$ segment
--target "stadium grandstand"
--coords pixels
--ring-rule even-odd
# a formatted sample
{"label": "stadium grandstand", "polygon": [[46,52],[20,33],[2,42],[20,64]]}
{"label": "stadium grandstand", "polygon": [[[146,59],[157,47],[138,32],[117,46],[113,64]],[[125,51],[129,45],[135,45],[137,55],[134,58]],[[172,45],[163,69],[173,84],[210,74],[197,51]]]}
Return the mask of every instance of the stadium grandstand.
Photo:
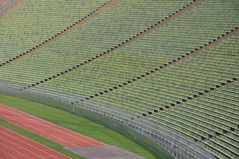
{"label": "stadium grandstand", "polygon": [[239,159],[239,0],[0,0],[0,154],[0,158],[27,158],[126,159],[166,159],[170,158],[181,159]]}

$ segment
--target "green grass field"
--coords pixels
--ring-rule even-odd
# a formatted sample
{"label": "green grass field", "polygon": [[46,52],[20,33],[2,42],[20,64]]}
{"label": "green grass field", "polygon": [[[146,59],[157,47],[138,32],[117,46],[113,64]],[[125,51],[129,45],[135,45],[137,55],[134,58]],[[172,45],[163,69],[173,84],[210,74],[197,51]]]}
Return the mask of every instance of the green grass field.
{"label": "green grass field", "polygon": [[[80,133],[96,139],[108,144],[120,147],[145,157],[147,159],[156,159],[157,157],[152,153],[145,148],[128,138],[106,127],[81,117],[59,109],[33,102],[21,99],[0,94],[0,103],[2,103],[15,108],[36,116],[67,128]],[[9,123],[3,120],[0,120],[0,125],[15,131],[24,135],[38,142],[50,147],[71,157],[74,159],[82,159],[82,158],[68,151],[64,150],[64,148],[60,145],[33,133]]]}
{"label": "green grass field", "polygon": [[83,159],[83,158],[75,154],[70,152],[70,151],[65,150],[64,147],[56,143],[41,136],[40,136],[37,134],[32,133],[20,127],[14,125],[4,120],[0,119],[0,126],[2,126],[6,128],[10,129],[18,133],[23,135],[36,141],[39,143],[40,143],[49,147],[58,151],[59,152],[63,153],[68,156],[74,159]]}

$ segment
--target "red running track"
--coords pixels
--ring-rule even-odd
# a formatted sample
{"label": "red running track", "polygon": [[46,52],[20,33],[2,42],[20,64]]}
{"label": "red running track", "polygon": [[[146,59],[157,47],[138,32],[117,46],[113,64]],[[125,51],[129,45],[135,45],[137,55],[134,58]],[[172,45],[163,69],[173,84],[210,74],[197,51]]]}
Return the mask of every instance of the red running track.
{"label": "red running track", "polygon": [[18,110],[7,106],[2,104],[0,104],[0,118],[1,118],[12,123],[16,125],[24,128],[34,133],[36,133],[42,136],[62,145],[66,147],[76,147],[101,146],[105,146],[105,144],[101,142],[83,135],[72,131],[63,127],[57,125],[34,116]]}
{"label": "red running track", "polygon": [[32,140],[21,135],[10,130],[0,126],[0,158],[7,159],[33,159],[31,158],[38,159],[70,159],[70,158],[54,150],[40,144]]}

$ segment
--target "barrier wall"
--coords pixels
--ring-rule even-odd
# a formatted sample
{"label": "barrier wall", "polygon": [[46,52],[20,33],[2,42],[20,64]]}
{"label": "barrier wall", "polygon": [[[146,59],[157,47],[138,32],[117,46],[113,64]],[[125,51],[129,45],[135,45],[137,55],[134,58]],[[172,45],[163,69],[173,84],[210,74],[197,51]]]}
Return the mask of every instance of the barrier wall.
{"label": "barrier wall", "polygon": [[113,129],[131,138],[142,145],[146,147],[156,154],[160,159],[168,159],[172,158],[183,159],[191,159],[195,158],[202,159],[215,159],[212,155],[204,149],[198,145],[175,133],[170,131],[163,125],[157,124],[157,125],[152,122],[145,117],[136,118],[131,114],[115,109],[105,105],[101,105],[93,101],[89,101],[86,103],[75,103],[76,100],[83,97],[78,97],[73,95],[65,94],[58,92],[54,92],[33,88],[35,89],[31,89],[22,91],[19,90],[20,86],[8,83],[8,84],[0,83],[0,93],[18,97],[38,102],[39,103],[50,105],[73,113],[89,119],[104,125]]}

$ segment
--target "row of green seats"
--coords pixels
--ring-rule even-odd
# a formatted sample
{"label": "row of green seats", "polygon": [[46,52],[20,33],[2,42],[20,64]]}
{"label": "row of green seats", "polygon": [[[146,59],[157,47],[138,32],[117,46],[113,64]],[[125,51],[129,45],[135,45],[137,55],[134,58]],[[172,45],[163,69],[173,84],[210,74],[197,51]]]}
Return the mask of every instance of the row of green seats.
{"label": "row of green seats", "polygon": [[[210,151],[215,156],[220,159],[231,159],[238,158],[238,141],[239,135],[238,130],[235,132],[233,132],[228,134],[224,136],[211,139],[208,140],[203,142],[204,143],[200,144]],[[233,143],[236,143],[236,145],[231,144]]]}
{"label": "row of green seats", "polygon": [[6,80],[11,81],[16,80],[27,85],[61,72],[68,68],[84,62],[84,61],[96,56],[120,43],[142,31],[183,6],[189,2],[186,0],[182,0],[174,2],[166,1],[143,1],[145,0],[134,1],[122,0],[117,4],[78,29],[59,39],[50,44],[45,48],[43,48],[32,55],[15,62],[1,69],[1,74]]}
{"label": "row of green seats", "polygon": [[[210,95],[202,96],[197,99],[166,111],[152,114],[154,115],[147,118],[151,118],[153,122],[162,124],[163,123],[167,125],[170,130],[178,132],[184,136],[186,135],[192,137],[192,139],[199,141],[197,143],[207,148],[208,146],[213,148],[218,151],[209,150],[215,155],[220,158],[238,158],[238,150],[239,146],[238,143],[239,135],[233,135],[238,131],[239,125],[238,126],[239,121],[238,116],[239,112],[238,107],[239,100],[238,96],[239,90],[234,88],[239,88],[239,82],[234,83],[209,94]],[[201,101],[208,101],[212,96],[216,96],[219,94],[224,96],[224,98],[234,96],[237,103],[237,106],[229,100],[222,102],[220,107],[217,101],[208,102],[208,103]],[[228,106],[235,108],[230,111],[228,108]],[[230,91],[230,93],[227,92]]]}
{"label": "row of green seats", "polygon": [[0,37],[1,41],[0,46],[0,61],[1,63],[22,53],[28,50],[49,38],[59,32],[65,29],[97,8],[108,0],[90,0],[92,1],[84,0],[70,0],[72,1],[64,0],[29,0],[12,13],[0,20]]}
{"label": "row of green seats", "polygon": [[[230,80],[238,74],[238,64],[230,61],[235,61],[239,60],[238,53],[227,48],[237,48],[239,36],[235,36],[222,43],[203,52],[198,56],[194,56],[187,60],[155,74],[142,81],[139,81],[127,88],[118,90],[118,92],[120,102],[122,97],[128,95],[132,98],[138,97],[144,99],[152,99],[144,106],[152,109],[154,108],[164,108],[165,106],[187,97],[205,90],[227,80]],[[39,88],[50,90],[57,90],[63,92],[69,92],[69,93],[81,96],[89,96],[104,91],[104,90],[122,83],[129,79],[135,78],[139,74],[133,74],[139,70],[132,70],[132,74],[127,72],[127,68],[120,64],[121,67],[114,67],[110,65],[106,65],[109,69],[115,70],[115,72],[106,72],[107,68],[98,70],[99,67],[94,68],[93,66],[88,66],[82,70],[73,72],[65,76],[45,83],[39,86]],[[112,98],[111,94],[106,95],[105,99],[109,97]],[[117,61],[109,60],[110,61],[117,63]],[[126,65],[133,65],[133,62]],[[95,66],[99,66],[96,61]],[[154,107],[151,105],[158,105]],[[227,58],[223,55],[225,54]]]}
{"label": "row of green seats", "polygon": [[[200,46],[198,43],[204,44],[225,31],[230,29],[230,27],[219,29],[215,34],[214,28],[202,27],[207,24],[205,23],[202,15],[197,12],[185,15],[195,17],[196,15],[201,17],[201,25],[199,28],[197,22],[194,27],[194,20],[186,22],[185,17],[178,18],[176,21],[163,28],[161,28],[149,35],[133,44],[130,45],[116,52],[102,60],[77,70],[63,77],[46,83],[42,85],[42,88],[47,89],[55,89],[55,87],[63,92],[71,91],[71,93],[75,93],[84,96],[97,93],[112,86],[129,80],[139,75],[162,65],[177,58],[182,55]],[[178,26],[176,24],[180,25],[181,24],[193,25],[190,30],[177,30],[171,31],[172,28]],[[233,50],[232,43],[231,45],[227,44],[227,50],[234,53],[236,49]],[[223,58],[218,56],[208,60],[212,63],[217,62],[217,58]],[[204,7],[200,6],[196,9],[204,10],[206,7],[206,3]],[[218,25],[217,19],[214,19],[214,20],[215,29]],[[192,34],[195,36],[190,39],[184,37]],[[206,33],[198,34],[199,30],[203,30]],[[180,47],[175,43],[174,39],[177,39]],[[214,71],[210,77],[212,77],[218,72]],[[202,37],[210,35],[207,40]],[[235,59],[231,58],[231,63],[235,62]],[[238,22],[232,18],[231,22]],[[182,36],[175,36],[178,32]],[[229,64],[226,69],[230,70]],[[79,87],[82,91],[77,91]],[[219,12],[215,12],[213,15],[217,14]],[[196,63],[200,66],[202,64]],[[212,15],[210,19],[213,19]],[[234,10],[232,10],[233,14]]]}

